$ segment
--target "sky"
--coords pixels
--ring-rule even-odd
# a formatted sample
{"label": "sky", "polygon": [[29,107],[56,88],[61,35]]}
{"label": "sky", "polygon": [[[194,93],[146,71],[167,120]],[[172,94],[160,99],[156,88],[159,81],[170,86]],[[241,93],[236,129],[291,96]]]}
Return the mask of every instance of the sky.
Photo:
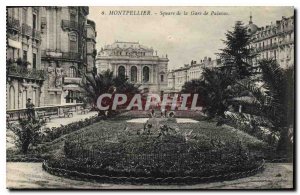
{"label": "sky", "polygon": [[[169,61],[168,69],[173,69],[181,67],[185,64],[189,63],[193,60],[199,61],[206,56],[215,59],[219,49],[224,48],[222,39],[225,39],[225,33],[233,27],[236,21],[241,21],[245,24],[249,23],[250,12],[252,15],[252,21],[259,27],[269,25],[273,22],[273,24],[284,16],[288,17],[294,15],[294,11],[293,7],[234,7],[90,7],[88,18],[95,21],[97,34],[96,42],[96,47],[99,52],[104,45],[111,44],[116,41],[127,41],[138,42],[143,45],[150,47],[157,51],[159,57],[168,55]],[[151,15],[110,15],[109,11],[119,11],[121,10],[150,10]],[[176,12],[180,11],[181,15],[161,15],[161,12],[165,13]],[[200,15],[191,15],[192,12],[203,13]],[[221,15],[211,15],[212,12],[221,13]],[[183,14],[184,10],[188,15]],[[204,15],[205,11],[209,14]]]}

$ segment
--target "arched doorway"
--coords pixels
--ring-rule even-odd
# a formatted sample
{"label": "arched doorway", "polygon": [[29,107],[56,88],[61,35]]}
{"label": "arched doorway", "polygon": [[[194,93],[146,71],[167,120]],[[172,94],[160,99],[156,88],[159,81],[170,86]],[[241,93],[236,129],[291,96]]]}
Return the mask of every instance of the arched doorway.
{"label": "arched doorway", "polygon": [[150,76],[150,74],[149,76],[150,72],[149,67],[145,66],[143,69],[143,82],[149,82]]}
{"label": "arched doorway", "polygon": [[131,69],[131,82],[137,82],[137,67],[136,66],[132,66]]}
{"label": "arched doorway", "polygon": [[9,109],[15,109],[15,90],[13,86],[10,86],[9,91]]}
{"label": "arched doorway", "polygon": [[124,78],[125,78],[125,67],[123,66],[119,66],[118,71],[118,76]]}

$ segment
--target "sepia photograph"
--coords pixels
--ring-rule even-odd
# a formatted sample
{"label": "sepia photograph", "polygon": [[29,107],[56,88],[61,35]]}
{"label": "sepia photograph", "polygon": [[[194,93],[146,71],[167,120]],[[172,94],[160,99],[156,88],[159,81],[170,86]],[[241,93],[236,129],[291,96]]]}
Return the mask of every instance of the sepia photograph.
{"label": "sepia photograph", "polygon": [[6,6],[6,188],[10,190],[39,189],[87,190],[295,190],[295,185],[295,79],[295,7],[289,6],[118,6]]}

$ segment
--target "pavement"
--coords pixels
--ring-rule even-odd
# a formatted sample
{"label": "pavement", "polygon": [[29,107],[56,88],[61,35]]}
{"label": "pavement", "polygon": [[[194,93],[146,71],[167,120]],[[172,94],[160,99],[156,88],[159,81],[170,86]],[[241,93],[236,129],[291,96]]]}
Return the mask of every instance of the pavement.
{"label": "pavement", "polygon": [[149,185],[113,184],[108,184],[73,180],[52,175],[46,172],[42,168],[42,163],[9,162],[7,162],[6,174],[7,182],[6,184],[8,189],[154,189],[206,189],[276,189],[280,188],[287,189],[293,188],[293,164],[289,163],[266,163],[264,171],[253,176],[230,181],[217,182],[192,185]]}
{"label": "pavement", "polygon": [[[48,128],[56,127],[60,127],[61,125],[65,125],[91,117],[97,115],[97,112],[93,111],[86,114],[81,114],[73,113],[73,117],[61,118],[55,118],[51,119],[51,121],[46,123],[45,127]],[[16,138],[14,134],[11,130],[7,129],[6,132],[6,149],[11,149],[15,147],[14,141]]]}
{"label": "pavement", "polygon": [[49,127],[50,128],[54,127],[58,127],[62,125],[66,125],[72,123],[72,122],[76,122],[90,117],[97,115],[97,112],[93,111],[91,112],[90,112],[86,114],[81,114],[73,113],[73,117],[59,118],[50,119],[52,120],[49,123],[48,121],[45,127]]}

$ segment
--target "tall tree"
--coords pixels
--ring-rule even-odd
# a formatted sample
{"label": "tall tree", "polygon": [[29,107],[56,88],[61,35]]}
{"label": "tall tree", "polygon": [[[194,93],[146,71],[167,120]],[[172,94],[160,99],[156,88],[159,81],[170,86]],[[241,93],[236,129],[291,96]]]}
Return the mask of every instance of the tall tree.
{"label": "tall tree", "polygon": [[216,54],[221,58],[222,64],[221,69],[231,74],[234,74],[236,78],[241,79],[251,76],[253,67],[251,64],[251,61],[255,56],[250,46],[252,40],[251,35],[247,32],[247,28],[243,24],[241,21],[237,21],[232,31],[228,31],[225,35],[227,39],[222,41],[225,45],[225,49],[221,49],[221,53]]}

